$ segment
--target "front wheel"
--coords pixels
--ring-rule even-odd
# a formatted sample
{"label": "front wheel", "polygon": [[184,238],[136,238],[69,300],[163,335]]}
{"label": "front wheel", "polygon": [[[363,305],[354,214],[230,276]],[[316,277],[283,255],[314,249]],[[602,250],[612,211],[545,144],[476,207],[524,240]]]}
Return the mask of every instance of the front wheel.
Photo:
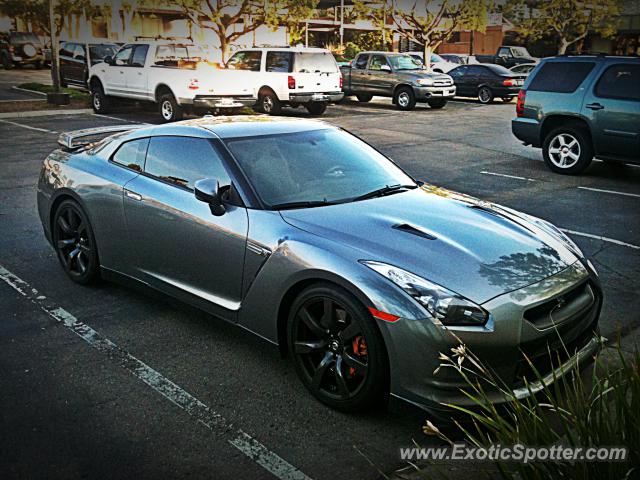
{"label": "front wheel", "polygon": [[588,134],[582,128],[567,126],[569,127],[560,127],[553,130],[546,136],[543,146],[543,158],[547,166],[556,173],[572,175],[581,173],[589,166],[593,158],[593,148]]}
{"label": "front wheel", "polygon": [[308,111],[311,115],[321,115],[326,111],[327,107],[327,103],[325,102],[312,102],[314,103],[310,103],[305,106]]}
{"label": "front wheel", "polygon": [[429,99],[431,100],[427,100],[428,105],[433,109],[440,109],[447,105],[447,100],[445,99]]}
{"label": "front wheel", "polygon": [[303,291],[293,304],[288,317],[288,344],[298,376],[309,391],[320,401],[334,408],[345,411],[354,411],[371,407],[384,398],[384,394],[388,384],[388,370],[384,343],[371,315],[350,293],[336,286],[325,283],[310,287]]}
{"label": "front wheel", "polygon": [[110,102],[109,98],[105,94],[102,85],[96,85],[92,90],[92,107],[95,113],[104,114],[109,112],[110,108]]}
{"label": "front wheel", "polygon": [[493,93],[490,88],[486,87],[481,87],[478,91],[478,99],[480,103],[484,104],[488,104],[493,102],[494,97]]}
{"label": "front wheel", "polygon": [[172,94],[168,93],[161,96],[159,102],[159,111],[163,121],[166,122],[170,122],[177,121],[182,119],[184,114],[182,108],[177,102],[175,98]]}
{"label": "front wheel", "polygon": [[416,101],[414,93],[412,89],[408,87],[401,87],[397,92],[394,99],[396,104],[399,109],[405,111],[409,111],[415,109]]}

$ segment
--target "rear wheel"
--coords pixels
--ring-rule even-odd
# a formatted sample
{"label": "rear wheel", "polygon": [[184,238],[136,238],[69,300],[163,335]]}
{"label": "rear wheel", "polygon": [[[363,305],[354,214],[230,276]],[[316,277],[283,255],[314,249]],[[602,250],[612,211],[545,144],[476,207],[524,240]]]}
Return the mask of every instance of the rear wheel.
{"label": "rear wheel", "polygon": [[373,95],[369,94],[357,94],[356,97],[360,103],[365,103],[372,101]]}
{"label": "rear wheel", "polygon": [[478,100],[483,104],[488,104],[493,102],[494,98],[494,97],[493,93],[489,87],[483,86],[478,91]]}
{"label": "rear wheel", "polygon": [[590,164],[593,158],[593,148],[588,134],[582,128],[571,126],[555,128],[546,137],[543,146],[543,157],[546,165],[553,171],[557,173],[573,175],[578,174],[585,170]]}
{"label": "rear wheel", "polygon": [[271,115],[277,115],[281,112],[282,106],[280,101],[275,93],[271,91],[267,91],[260,94],[258,104],[259,109],[264,113]]}
{"label": "rear wheel", "polygon": [[447,99],[441,99],[435,98],[437,99],[431,99],[427,100],[428,105],[433,109],[440,109],[444,107],[447,103]]}
{"label": "rear wheel", "polygon": [[110,108],[110,100],[105,94],[103,88],[101,84],[98,83],[92,87],[92,106],[95,113],[104,114],[109,112]]}
{"label": "rear wheel", "polygon": [[394,100],[397,106],[400,110],[407,111],[415,109],[416,101],[415,96],[412,89],[408,87],[401,87],[396,93]]}
{"label": "rear wheel", "polygon": [[349,292],[330,284],[318,284],[303,291],[293,304],[288,318],[288,343],[298,375],[306,387],[318,400],[334,408],[346,411],[360,410],[372,406],[383,398],[388,382],[388,371],[384,342],[368,311]]}
{"label": "rear wheel", "polygon": [[99,260],[93,231],[87,216],[79,205],[74,200],[65,200],[60,204],[54,216],[52,234],[53,244],[60,262],[68,276],[75,282],[81,284],[87,284],[95,282],[99,277]]}
{"label": "rear wheel", "polygon": [[183,110],[176,100],[173,94],[169,93],[164,93],[166,94],[161,95],[159,101],[159,111],[163,121],[166,122],[170,122],[177,121],[182,119],[184,114]]}
{"label": "rear wheel", "polygon": [[326,111],[327,107],[327,103],[325,102],[314,102],[310,103],[305,106],[309,113],[313,115],[321,115]]}

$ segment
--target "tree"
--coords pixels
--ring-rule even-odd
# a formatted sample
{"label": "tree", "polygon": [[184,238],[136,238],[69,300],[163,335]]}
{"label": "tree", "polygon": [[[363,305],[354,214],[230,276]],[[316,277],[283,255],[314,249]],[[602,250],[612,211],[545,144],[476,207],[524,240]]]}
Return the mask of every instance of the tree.
{"label": "tree", "polygon": [[[9,17],[19,19],[46,34],[50,36],[49,11],[49,0],[0,0],[0,12]],[[54,21],[56,36],[59,35],[64,27],[67,16],[75,14],[81,14],[84,8],[89,8],[91,4],[90,0],[55,0],[54,9],[55,16]]]}
{"label": "tree", "polygon": [[570,46],[575,45],[581,50],[581,44],[590,31],[596,31],[605,38],[612,36],[616,33],[616,17],[619,12],[619,1],[615,0],[510,0],[505,6],[505,13],[516,25],[516,32],[523,40],[534,41],[550,35],[557,37],[557,54],[564,54]]}

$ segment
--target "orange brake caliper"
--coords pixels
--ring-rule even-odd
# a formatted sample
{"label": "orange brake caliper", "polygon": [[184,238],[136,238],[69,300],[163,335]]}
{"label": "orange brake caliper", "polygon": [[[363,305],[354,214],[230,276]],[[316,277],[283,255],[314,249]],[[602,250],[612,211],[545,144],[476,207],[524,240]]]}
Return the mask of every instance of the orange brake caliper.
{"label": "orange brake caliper", "polygon": [[[365,357],[367,356],[367,346],[363,336],[358,336],[353,340],[352,345],[353,351],[356,356]],[[355,374],[355,370],[353,367],[349,367],[349,374],[352,378]]]}

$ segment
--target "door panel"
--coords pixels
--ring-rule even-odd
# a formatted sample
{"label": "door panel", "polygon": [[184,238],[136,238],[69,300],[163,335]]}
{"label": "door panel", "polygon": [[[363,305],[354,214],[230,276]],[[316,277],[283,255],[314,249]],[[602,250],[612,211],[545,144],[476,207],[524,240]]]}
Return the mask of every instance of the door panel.
{"label": "door panel", "polygon": [[105,80],[107,92],[126,94],[126,78],[125,71],[128,67],[133,50],[133,45],[126,45],[117,52],[114,58],[114,65],[109,65],[105,64]]}
{"label": "door panel", "polygon": [[383,55],[372,55],[369,66],[368,75],[368,80],[370,93],[389,96],[393,92],[395,83],[394,81],[395,75],[389,70],[382,70],[383,65],[389,67],[387,60]]}
{"label": "door panel", "polygon": [[368,92],[369,88],[367,84],[368,80],[367,67],[369,55],[365,54],[361,54],[354,61],[350,70],[350,84],[351,90],[357,93],[362,92]]}
{"label": "door panel", "polygon": [[149,45],[136,45],[129,65],[124,71],[126,87],[127,91],[133,96],[143,98],[147,97],[147,70],[144,68],[149,48]]}

